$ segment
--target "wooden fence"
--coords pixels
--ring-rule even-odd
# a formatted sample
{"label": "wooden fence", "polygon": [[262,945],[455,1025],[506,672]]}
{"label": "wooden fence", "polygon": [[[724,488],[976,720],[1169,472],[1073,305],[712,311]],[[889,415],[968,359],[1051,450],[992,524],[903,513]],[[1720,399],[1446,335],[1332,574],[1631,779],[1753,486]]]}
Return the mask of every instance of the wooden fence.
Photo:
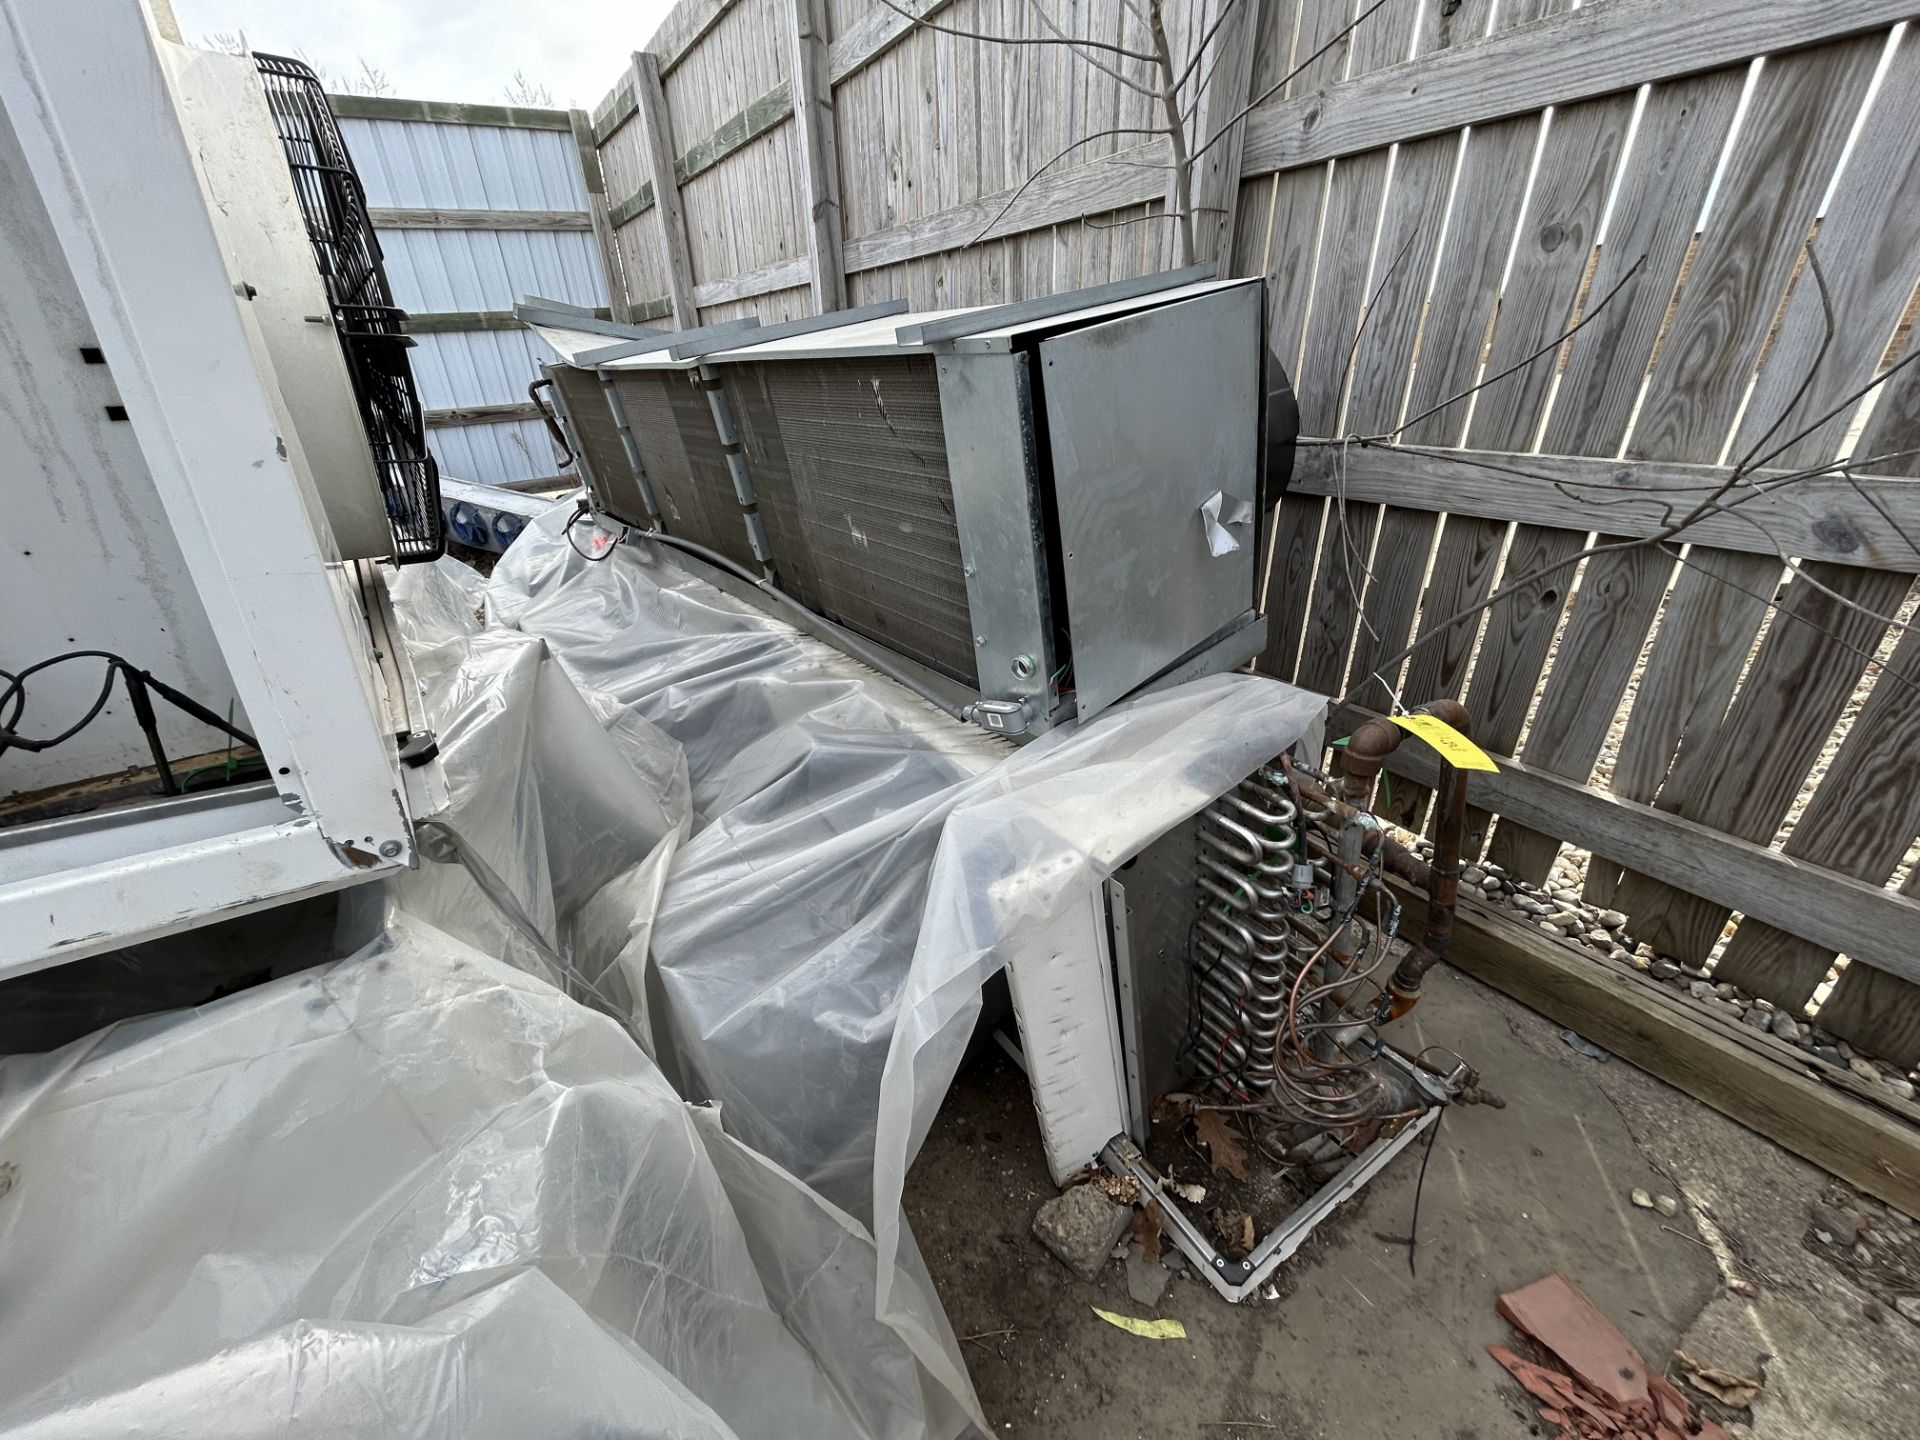
{"label": "wooden fence", "polygon": [[[1903,357],[1920,267],[1920,35],[1899,30],[1920,0],[1384,0],[1197,0],[1167,9],[1176,57],[1203,39],[1189,134],[1209,137],[1253,98],[1269,97],[1210,152],[1197,184],[1198,256],[1268,277],[1274,342],[1295,375],[1309,444],[1272,528],[1266,598],[1274,639],[1258,668],[1370,708],[1461,695],[1501,773],[1474,779],[1473,847],[1517,876],[1542,881],[1564,846],[1587,852],[1586,898],[1627,911],[1637,938],[1799,1014],[1846,955],[1817,1021],[1871,1053],[1920,1062],[1920,639],[1893,625],[1920,572],[1920,364],[1859,401],[1867,382]],[[756,312],[767,321],[901,295],[920,308],[1021,298],[1167,266],[1168,139],[1117,134],[1078,148],[1007,203],[1042,162],[1089,133],[1157,124],[1152,100],[1065,47],[993,45],[924,28],[873,0],[683,0],[594,116],[624,313],[689,324]],[[1886,1118],[1920,1112],[1842,1070],[1791,1094],[1687,1076],[1667,1032],[1619,1021],[1607,1031],[1638,1059],[1803,1149],[1826,1132],[1821,1158],[1865,1184],[1889,1169]],[[1488,971],[1576,1026],[1640,978],[1586,957],[1588,989],[1546,986],[1538,933],[1524,943],[1466,940]],[[911,7],[942,27],[1032,38],[1050,33],[1029,0],[919,0]],[[1138,48],[1145,32],[1128,8],[1095,0],[1039,0],[1058,31]],[[1683,1018],[1718,1048],[1772,1066],[1795,1052],[1698,1007]],[[1417,829],[1427,798],[1418,754],[1394,761],[1393,814]],[[1878,1108],[1840,1123],[1806,1104],[1837,1089]],[[1738,498],[1676,534],[1672,522],[1712,500],[1745,460]],[[1468,624],[1448,619],[1505,590]],[[1851,469],[1802,476],[1851,453]]]}

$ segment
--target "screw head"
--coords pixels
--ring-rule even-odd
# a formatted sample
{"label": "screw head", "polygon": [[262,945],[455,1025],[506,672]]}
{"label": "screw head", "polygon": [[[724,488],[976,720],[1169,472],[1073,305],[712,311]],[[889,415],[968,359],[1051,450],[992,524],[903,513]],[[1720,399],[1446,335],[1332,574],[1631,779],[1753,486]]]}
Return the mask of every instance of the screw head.
{"label": "screw head", "polygon": [[389,859],[396,858],[401,854],[403,847],[398,840],[388,840],[380,844],[379,849],[380,855]]}

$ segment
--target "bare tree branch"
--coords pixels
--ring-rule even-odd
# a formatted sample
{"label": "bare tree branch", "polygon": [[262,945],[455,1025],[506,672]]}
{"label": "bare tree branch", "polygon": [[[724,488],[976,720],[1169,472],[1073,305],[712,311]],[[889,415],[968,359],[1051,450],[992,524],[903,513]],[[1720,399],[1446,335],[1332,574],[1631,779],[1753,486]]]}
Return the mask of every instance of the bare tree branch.
{"label": "bare tree branch", "polygon": [[1218,128],[1213,135],[1195,149],[1192,158],[1196,161],[1233,128],[1315,62],[1342,41],[1390,0],[1375,0],[1372,5],[1269,88],[1238,111]]}
{"label": "bare tree branch", "polygon": [[1094,54],[1080,48],[1081,42],[1063,32],[1047,13],[1039,0],[1028,0],[1040,20],[1054,35],[1074,49],[1076,56],[1129,89],[1149,98],[1157,98],[1157,91],[1151,86],[1135,81],[1100,59]]}
{"label": "bare tree branch", "polygon": [[1529,366],[1548,354],[1556,352],[1573,336],[1598,316],[1621,291],[1646,262],[1648,256],[1643,253],[1600,302],[1590,310],[1578,321],[1546,344],[1506,369],[1458,392],[1401,424],[1394,429],[1374,436],[1356,437],[1366,442],[1390,441],[1422,421]]}
{"label": "bare tree branch", "polygon": [[1188,62],[1174,82],[1174,87],[1176,91],[1185,84],[1201,61],[1208,45],[1234,10],[1238,0],[1226,0],[1214,21],[1198,39]]}
{"label": "bare tree branch", "polygon": [[1171,51],[1165,29],[1161,3],[1150,4],[1149,13],[1157,63],[1163,80],[1162,103],[1173,153],[1173,194],[1169,208],[1176,216],[1174,264],[1176,268],[1191,264],[1195,253],[1192,220],[1192,177],[1186,134],[1180,117]]}
{"label": "bare tree branch", "polygon": [[962,248],[981,243],[1020,198],[1047,170],[1074,151],[1099,139],[1128,134],[1158,135],[1167,133],[1163,127],[1118,127],[1095,132],[1071,143],[1034,170],[1014,191],[982,230]]}

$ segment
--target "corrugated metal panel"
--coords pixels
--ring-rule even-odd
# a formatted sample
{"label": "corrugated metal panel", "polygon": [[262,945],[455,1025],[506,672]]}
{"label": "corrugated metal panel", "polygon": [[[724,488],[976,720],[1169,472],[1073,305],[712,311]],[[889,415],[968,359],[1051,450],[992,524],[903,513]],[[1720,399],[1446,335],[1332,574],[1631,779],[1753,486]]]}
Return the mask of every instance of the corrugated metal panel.
{"label": "corrugated metal panel", "polygon": [[527,399],[527,385],[538,376],[538,366],[555,358],[545,345],[528,331],[486,331],[478,332],[438,332],[416,336],[411,360],[423,405],[429,410],[520,402]]}
{"label": "corrugated metal panel", "polygon": [[598,271],[594,239],[589,232],[470,231],[454,230],[380,230],[379,237],[396,300],[403,308],[424,312],[509,310],[528,293],[579,305],[598,306],[606,303]]}
{"label": "corrugated metal panel", "polygon": [[435,428],[428,430],[429,445],[446,475],[475,483],[501,485],[512,481],[551,476],[559,472],[549,436],[539,421],[514,421]]}
{"label": "corrugated metal panel", "polygon": [[[340,125],[372,206],[417,209],[586,210],[588,203],[574,139],[565,132],[405,121],[346,119]],[[386,230],[378,232],[397,304],[419,313],[510,310],[524,294],[537,294],[579,305],[603,306],[609,303],[594,236],[585,231]],[[440,332],[418,336],[413,363],[424,406],[431,409],[519,402],[551,353],[529,333]],[[556,470],[549,440],[538,421],[433,428],[428,439],[446,475],[489,485],[550,475]]]}
{"label": "corrugated metal panel", "polygon": [[573,137],[566,132],[417,122],[347,120],[340,125],[367,192],[367,204],[376,207],[498,209],[581,211],[588,205]]}

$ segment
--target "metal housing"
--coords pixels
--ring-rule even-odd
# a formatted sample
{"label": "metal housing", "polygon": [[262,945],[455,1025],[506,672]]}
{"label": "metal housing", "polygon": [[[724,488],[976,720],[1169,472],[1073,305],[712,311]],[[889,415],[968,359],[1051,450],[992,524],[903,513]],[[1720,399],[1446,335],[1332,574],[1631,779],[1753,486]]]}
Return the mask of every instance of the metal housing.
{"label": "metal housing", "polygon": [[925,666],[986,702],[975,718],[1007,733],[1036,733],[1075,715],[1089,716],[1168,675],[1191,678],[1239,666],[1264,643],[1255,576],[1266,481],[1268,379],[1261,280],[1215,280],[1200,268],[1011,305],[905,315],[899,303],[775,326],[640,337],[615,343],[525,314],[566,362],[549,368],[595,509],[614,521],[695,541],[767,576],[818,613]]}

